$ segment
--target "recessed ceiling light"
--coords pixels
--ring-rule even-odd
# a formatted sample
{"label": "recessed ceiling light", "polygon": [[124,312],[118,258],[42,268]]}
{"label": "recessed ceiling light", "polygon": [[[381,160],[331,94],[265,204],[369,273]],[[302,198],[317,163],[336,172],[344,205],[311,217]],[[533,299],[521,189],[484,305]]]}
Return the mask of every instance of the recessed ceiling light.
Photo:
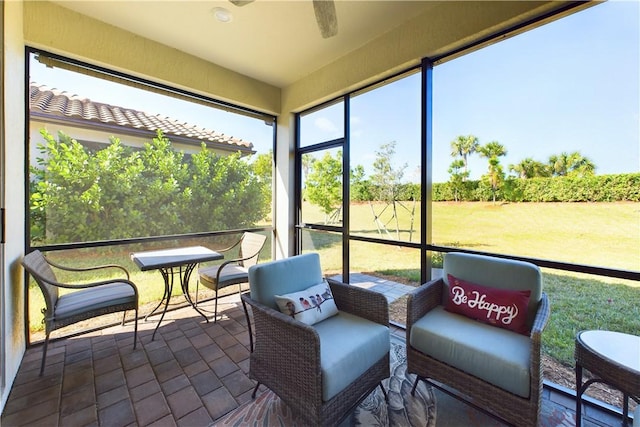
{"label": "recessed ceiling light", "polygon": [[211,12],[214,16],[219,22],[226,23],[231,22],[233,18],[231,12],[228,10],[222,7],[216,7],[211,10]]}

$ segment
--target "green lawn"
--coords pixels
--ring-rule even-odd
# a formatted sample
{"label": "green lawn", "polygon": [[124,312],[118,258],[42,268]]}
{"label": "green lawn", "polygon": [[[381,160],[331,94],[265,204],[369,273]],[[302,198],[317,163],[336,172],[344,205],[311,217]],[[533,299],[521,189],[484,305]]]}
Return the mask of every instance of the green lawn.
{"label": "green lawn", "polygon": [[[485,251],[640,271],[640,203],[517,203],[511,204],[438,202],[432,204],[433,241],[437,244]],[[544,269],[545,290],[549,296],[552,309],[551,319],[543,337],[544,351],[565,364],[572,364],[573,338],[580,329],[603,328],[640,335],[640,283]],[[351,242],[351,271],[398,277],[415,285],[419,285],[420,271],[419,250],[389,245]],[[138,246],[120,248],[88,249],[49,255],[56,261],[78,265],[112,263],[123,264],[128,268],[139,290],[142,305],[160,299],[163,289],[162,278],[158,272],[141,272],[129,259],[129,252],[142,249]],[[383,206],[379,204],[372,206],[388,231],[378,232],[370,204],[356,204],[351,207],[351,229],[354,234],[396,239],[396,226],[389,208],[380,216]],[[303,243],[305,249],[320,252],[324,272],[340,273],[342,264],[341,240],[339,236],[314,231],[304,232]],[[419,241],[419,206],[416,207],[412,233],[410,210],[397,208],[400,240]],[[30,326],[33,331],[42,330],[40,309],[43,305],[41,292],[33,285],[30,289]],[[304,205],[303,210],[305,222],[324,221],[324,215],[314,206]],[[218,249],[228,246],[228,241],[204,240],[192,242]],[[156,245],[170,248],[172,241]],[[191,289],[195,289],[195,274],[191,281]],[[270,248],[266,247],[263,253],[270,254]]]}
{"label": "green lawn", "polygon": [[[432,205],[432,241],[438,245],[463,247],[469,249],[574,263],[640,271],[640,203],[621,202],[607,203],[526,203],[498,204],[479,202],[437,202]],[[372,210],[368,203],[352,205],[350,215],[351,220],[350,229],[353,234],[383,238],[396,239],[395,221],[390,218],[391,208],[387,209],[380,218],[389,233],[377,231]],[[409,241],[411,219],[408,210],[398,208],[400,240]],[[419,255],[409,256],[400,252],[393,264],[398,268],[419,268]],[[305,222],[322,222],[325,216],[314,206],[307,205],[303,209]],[[417,205],[411,241],[419,241],[420,232],[419,209]],[[368,270],[379,265],[379,260],[372,256],[368,264],[356,269]],[[377,204],[374,208],[378,214],[384,207]],[[330,257],[340,263],[342,257]],[[334,268],[324,264],[323,268]],[[389,255],[387,246],[385,256]]]}

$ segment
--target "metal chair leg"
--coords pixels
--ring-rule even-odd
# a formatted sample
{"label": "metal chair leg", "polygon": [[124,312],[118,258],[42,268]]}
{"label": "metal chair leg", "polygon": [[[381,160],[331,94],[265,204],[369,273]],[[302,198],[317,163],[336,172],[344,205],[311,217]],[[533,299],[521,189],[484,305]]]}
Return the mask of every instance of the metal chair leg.
{"label": "metal chair leg", "polygon": [[40,371],[39,376],[42,376],[44,371],[46,357],[49,338],[49,336],[50,332],[47,331],[45,338],[45,340],[43,346],[43,351]]}
{"label": "metal chair leg", "polygon": [[217,321],[217,316],[218,298],[218,289],[216,285],[215,293],[214,312],[214,323],[218,322]]}
{"label": "metal chair leg", "polygon": [[197,308],[198,302],[198,297],[199,283],[200,279],[196,280],[196,284],[195,299],[195,304],[194,304]]}
{"label": "metal chair leg", "polygon": [[417,387],[418,383],[421,379],[421,377],[417,375],[416,378],[416,379],[412,388],[411,393],[412,396],[415,396],[415,391]]}
{"label": "metal chair leg", "polygon": [[137,341],[138,323],[138,310],[136,307],[135,314],[134,333],[134,342],[133,349],[136,349]]}
{"label": "metal chair leg", "polygon": [[384,387],[382,382],[380,382],[379,385],[383,393],[385,402],[387,402],[388,404],[389,400],[388,395]]}

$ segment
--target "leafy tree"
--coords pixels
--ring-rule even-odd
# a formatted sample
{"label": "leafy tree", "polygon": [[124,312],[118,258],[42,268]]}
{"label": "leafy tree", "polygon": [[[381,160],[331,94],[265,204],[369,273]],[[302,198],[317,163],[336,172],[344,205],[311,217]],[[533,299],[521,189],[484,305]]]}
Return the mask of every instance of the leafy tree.
{"label": "leafy tree", "polygon": [[484,157],[488,159],[488,170],[487,174],[483,176],[483,180],[487,181],[491,187],[493,202],[496,202],[496,196],[501,184],[504,180],[504,174],[502,166],[500,164],[499,157],[507,155],[507,149],[501,144],[496,141],[492,141],[480,147],[478,151]]}
{"label": "leafy tree", "polygon": [[252,167],[242,159],[239,152],[228,156],[223,156],[207,150],[203,143],[201,151],[191,156],[192,168],[191,177],[187,187],[190,193],[189,203],[185,204],[182,214],[194,232],[203,231],[243,228],[253,225],[267,214],[269,206],[265,199],[266,184],[252,171]]}
{"label": "leafy tree", "polygon": [[548,166],[529,157],[522,160],[517,164],[509,166],[509,170],[516,173],[517,177],[523,179],[538,177],[547,177],[551,176],[551,172]]}
{"label": "leafy tree", "polygon": [[[34,192],[31,197],[30,212],[38,212],[37,217],[42,219],[46,222],[40,226],[40,234],[47,242],[51,237],[53,242],[75,242],[80,240],[79,236],[90,231],[91,223],[90,219],[92,214],[98,213],[101,207],[94,202],[97,194],[96,175],[89,162],[89,156],[81,144],[68,136],[60,133],[58,141],[44,129],[40,132],[46,142],[38,146],[45,156],[37,158],[38,167],[31,167]],[[51,230],[59,230],[59,236],[53,234]]]}
{"label": "leafy tree", "polygon": [[[95,238],[113,239],[112,238],[132,237],[132,230],[145,230],[148,226],[144,197],[140,193],[141,180],[144,170],[144,165],[139,152],[134,151],[129,147],[124,146],[118,138],[112,136],[111,143],[107,147],[96,152],[90,158],[96,173],[96,181],[94,185],[99,189],[96,199],[90,203],[97,208],[89,221]],[[77,238],[83,240],[82,235]]]}
{"label": "leafy tree", "polygon": [[472,135],[463,136],[461,135],[454,140],[450,142],[451,148],[451,154],[454,158],[457,157],[461,157],[463,162],[464,170],[464,179],[468,178],[469,175],[468,170],[468,156],[478,151],[480,147],[478,138]]}
{"label": "leafy tree", "polygon": [[253,163],[253,171],[260,181],[271,187],[272,176],[273,166],[272,168],[273,159],[273,155],[272,150],[268,150],[270,152],[257,155],[257,156]]}
{"label": "leafy tree", "polygon": [[351,200],[364,201],[371,200],[372,198],[370,187],[370,182],[365,179],[365,171],[363,165],[358,165],[350,171],[350,194]]}
{"label": "leafy tree", "polygon": [[45,142],[38,146],[42,155],[37,160],[37,166],[31,168],[30,203],[32,238],[41,243],[62,243],[116,239],[246,227],[263,218],[269,206],[264,197],[266,184],[254,173],[253,169],[239,154],[223,157],[207,151],[204,147],[187,162],[182,153],[174,150],[170,142],[161,132],[140,150],[125,146],[116,137],[103,149],[90,151],[67,135],[60,133],[57,140],[45,130],[41,130]]}
{"label": "leafy tree", "polygon": [[406,163],[396,170],[392,165],[391,160],[395,154],[395,148],[396,142],[394,141],[387,144],[383,144],[376,153],[376,157],[373,164],[374,172],[370,178],[374,186],[376,194],[376,200],[381,200],[389,203],[394,202],[397,198],[403,175],[407,165]]}
{"label": "leafy tree", "polygon": [[188,201],[188,191],[184,192],[189,174],[188,164],[184,160],[184,153],[174,150],[169,139],[164,136],[161,130],[157,130],[157,136],[149,143],[145,143],[144,148],[140,153],[143,170],[140,176],[138,186],[144,192],[135,207],[145,213],[145,221],[149,230],[153,230],[153,234],[146,235],[159,235],[179,233],[189,225],[183,223],[180,214],[181,209]]}
{"label": "leafy tree", "polygon": [[307,153],[302,155],[301,158],[302,165],[302,169],[304,177],[308,177],[311,170],[313,166],[313,164],[316,160],[313,156],[313,155]]}
{"label": "leafy tree", "polygon": [[310,202],[321,207],[325,217],[325,222],[328,222],[329,215],[341,207],[342,199],[342,151],[337,151],[335,158],[327,151],[321,159],[310,162],[311,168],[307,176],[305,189],[304,191],[306,199]]}
{"label": "leafy tree", "polygon": [[272,189],[273,171],[273,153],[270,149],[269,152],[258,155],[252,165],[253,172],[264,188],[265,202],[268,206],[271,202]]}
{"label": "leafy tree", "polygon": [[568,153],[564,152],[559,155],[552,155],[549,159],[549,166],[551,169],[553,176],[569,176],[582,177],[594,175],[596,168],[595,164],[589,159],[577,152]]}

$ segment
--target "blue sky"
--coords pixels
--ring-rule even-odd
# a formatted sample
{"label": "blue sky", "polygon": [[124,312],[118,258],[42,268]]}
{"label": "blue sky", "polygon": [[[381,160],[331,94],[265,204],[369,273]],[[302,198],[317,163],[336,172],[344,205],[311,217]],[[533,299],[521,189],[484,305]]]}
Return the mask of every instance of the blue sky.
{"label": "blue sky", "polygon": [[[505,168],[528,157],[546,163],[550,155],[578,151],[596,164],[598,174],[640,172],[640,127],[639,120],[640,98],[640,11],[638,2],[609,1],[435,67],[433,73],[433,134],[434,148],[433,174],[435,182],[447,181],[450,162],[450,142],[460,135],[474,134],[482,145],[495,140],[505,146],[508,152],[501,162]],[[357,96],[352,104],[352,163],[370,165],[381,144],[396,141],[395,167],[399,168],[406,164],[405,179],[416,180],[415,171],[419,164],[419,77],[415,75],[394,83],[392,90],[378,90],[362,96],[367,99],[360,103]],[[317,113],[309,121],[316,125],[305,132],[311,140],[329,140],[340,136],[342,129],[337,108]],[[478,179],[486,170],[486,160],[476,155],[469,159],[471,177]]]}
{"label": "blue sky", "polygon": [[[507,147],[508,153],[502,165],[516,163],[527,156],[545,162],[550,155],[566,151],[579,151],[596,163],[598,174],[640,171],[639,134],[640,82],[640,3],[612,1],[594,7],[434,68],[434,140],[437,147],[448,148],[443,142],[450,141],[460,134],[474,134],[483,144],[495,140]],[[486,160],[475,158],[471,164],[472,175],[484,172]],[[433,154],[437,159],[442,149]],[[442,168],[435,174],[442,175]]]}
{"label": "blue sky", "polygon": [[[596,163],[598,174],[640,172],[640,1],[610,1],[435,67],[433,88],[434,118],[434,182],[448,180],[447,170],[451,162],[449,143],[459,135],[474,134],[481,144],[496,140],[507,148],[508,154],[501,162],[505,168],[527,157],[544,162],[554,153],[578,151]],[[376,90],[355,99],[352,105],[352,163],[370,165],[381,144],[396,141],[396,167],[406,164],[405,179],[415,180],[419,159],[419,77],[415,75],[395,83],[386,90]],[[210,109],[164,101],[142,93],[132,95],[123,88],[98,87],[95,80],[74,74],[71,79],[66,72],[33,65],[31,74],[34,81],[99,101],[160,114],[245,139],[254,143],[259,151],[267,150],[271,143],[271,128],[258,121],[239,117],[229,113],[212,114]],[[329,140],[340,136],[343,128],[335,108],[314,114],[303,134],[314,140]],[[475,156],[470,159],[471,177],[477,178],[486,171],[486,160]],[[134,105],[122,100],[134,100]]]}

